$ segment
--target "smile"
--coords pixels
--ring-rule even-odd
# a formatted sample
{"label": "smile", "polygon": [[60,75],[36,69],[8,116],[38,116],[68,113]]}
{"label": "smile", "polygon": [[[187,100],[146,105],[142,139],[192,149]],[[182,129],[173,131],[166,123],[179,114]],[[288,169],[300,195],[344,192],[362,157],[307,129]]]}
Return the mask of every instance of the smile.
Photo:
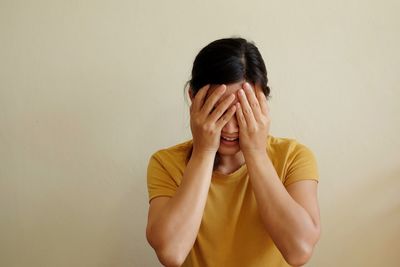
{"label": "smile", "polygon": [[222,139],[228,141],[235,141],[239,138],[235,137],[237,138],[230,138],[222,136],[221,137]]}

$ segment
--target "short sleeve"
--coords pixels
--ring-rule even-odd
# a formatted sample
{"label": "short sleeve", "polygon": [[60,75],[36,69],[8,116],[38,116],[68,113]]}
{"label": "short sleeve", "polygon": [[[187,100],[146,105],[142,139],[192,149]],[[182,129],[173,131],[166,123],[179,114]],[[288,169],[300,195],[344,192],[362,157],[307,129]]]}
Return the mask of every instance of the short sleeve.
{"label": "short sleeve", "polygon": [[287,186],[295,182],[302,180],[314,180],[319,181],[319,173],[316,159],[314,154],[309,148],[302,144],[297,143],[292,153],[291,159],[287,168],[287,174],[285,178],[284,185]]}
{"label": "short sleeve", "polygon": [[150,159],[147,170],[147,183],[149,198],[149,203],[154,197],[161,196],[173,196],[175,193],[178,187],[176,183],[170,174],[169,174],[156,154],[153,154]]}

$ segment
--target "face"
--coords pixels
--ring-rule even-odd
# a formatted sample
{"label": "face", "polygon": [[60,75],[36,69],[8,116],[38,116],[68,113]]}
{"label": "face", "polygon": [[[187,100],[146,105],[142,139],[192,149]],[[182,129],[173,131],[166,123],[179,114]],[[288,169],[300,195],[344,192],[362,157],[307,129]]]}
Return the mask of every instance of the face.
{"label": "face", "polygon": [[[220,155],[233,155],[240,152],[239,139],[239,127],[235,114],[227,123],[223,128],[221,132],[220,146],[218,150]],[[226,90],[224,94],[217,103],[216,106],[227,97],[231,94],[235,94],[235,100],[231,104],[231,106],[238,102],[238,92],[242,87],[242,86],[245,81],[240,81],[240,82],[229,84],[227,84]],[[209,90],[207,95],[210,95],[219,85],[212,85]],[[258,86],[253,85],[255,84],[251,84],[254,90],[260,90],[262,89]]]}

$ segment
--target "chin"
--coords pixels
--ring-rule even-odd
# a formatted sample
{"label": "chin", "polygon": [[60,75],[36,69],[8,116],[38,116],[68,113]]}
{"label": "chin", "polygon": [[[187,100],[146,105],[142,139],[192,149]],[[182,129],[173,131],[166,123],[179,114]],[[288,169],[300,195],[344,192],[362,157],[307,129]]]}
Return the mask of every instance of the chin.
{"label": "chin", "polygon": [[240,148],[239,146],[235,147],[228,147],[220,146],[218,150],[218,153],[221,155],[234,155],[238,153],[239,151],[240,153]]}

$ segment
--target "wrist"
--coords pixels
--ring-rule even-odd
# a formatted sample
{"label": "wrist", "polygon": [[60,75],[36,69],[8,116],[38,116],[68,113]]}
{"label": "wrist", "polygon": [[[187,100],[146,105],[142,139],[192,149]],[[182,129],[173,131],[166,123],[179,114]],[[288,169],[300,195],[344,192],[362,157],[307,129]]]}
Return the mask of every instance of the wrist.
{"label": "wrist", "polygon": [[270,159],[266,149],[245,149],[247,150],[242,150],[243,156],[245,157],[246,161],[266,160],[268,160]]}
{"label": "wrist", "polygon": [[192,152],[192,156],[190,157],[203,160],[210,160],[214,161],[216,155],[216,151],[212,150],[200,149],[198,149],[194,147]]}

